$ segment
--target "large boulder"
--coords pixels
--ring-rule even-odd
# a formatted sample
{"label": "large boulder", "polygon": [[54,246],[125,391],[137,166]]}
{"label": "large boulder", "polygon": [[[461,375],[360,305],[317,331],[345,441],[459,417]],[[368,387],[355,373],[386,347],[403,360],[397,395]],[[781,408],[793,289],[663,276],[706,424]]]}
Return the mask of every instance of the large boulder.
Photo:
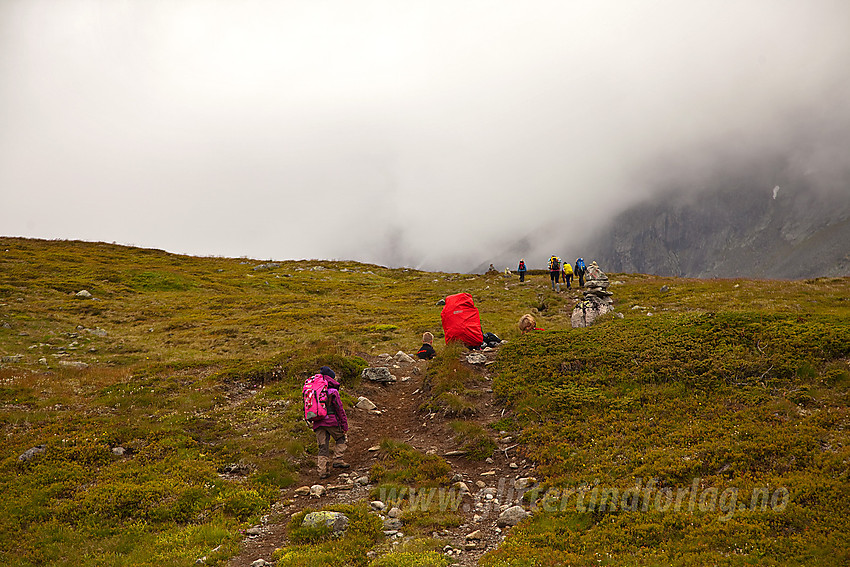
{"label": "large boulder", "polygon": [[518,505],[516,505],[508,508],[500,514],[497,520],[497,525],[501,527],[510,526],[514,526],[530,515],[524,508]]}
{"label": "large boulder", "polygon": [[338,534],[346,530],[349,524],[349,518],[341,512],[327,511],[310,512],[305,516],[302,522],[302,527],[315,527],[324,525],[332,528],[334,534]]}
{"label": "large boulder", "polygon": [[591,294],[587,294],[584,299],[575,306],[571,315],[571,327],[576,328],[588,327],[593,324],[599,317],[613,311],[610,301]]}

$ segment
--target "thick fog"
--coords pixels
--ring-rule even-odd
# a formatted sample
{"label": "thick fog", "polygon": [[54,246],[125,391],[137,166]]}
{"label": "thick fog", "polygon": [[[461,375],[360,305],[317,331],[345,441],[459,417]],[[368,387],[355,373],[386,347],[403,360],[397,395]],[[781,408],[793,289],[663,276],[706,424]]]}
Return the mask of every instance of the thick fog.
{"label": "thick fog", "polygon": [[789,148],[804,139],[803,167],[827,168],[847,158],[850,99],[850,2],[818,0],[539,2],[489,1],[306,0],[302,1],[6,0],[0,3],[0,235],[116,242],[191,254],[276,259],[347,259],[436,270],[468,271],[509,250],[525,256],[530,267],[543,267],[554,243],[582,239],[623,209],[647,196],[666,175],[683,164],[695,168],[709,152],[713,168],[725,158]]}

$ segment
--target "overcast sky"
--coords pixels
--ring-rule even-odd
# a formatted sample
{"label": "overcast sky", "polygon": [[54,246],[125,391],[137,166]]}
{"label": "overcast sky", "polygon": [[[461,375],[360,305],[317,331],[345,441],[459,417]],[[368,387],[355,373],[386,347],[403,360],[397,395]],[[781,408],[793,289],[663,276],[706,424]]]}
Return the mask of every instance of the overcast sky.
{"label": "overcast sky", "polygon": [[[850,101],[850,2],[843,0],[570,1],[248,0],[0,0],[0,231],[2,235],[115,242],[191,254],[277,259],[352,259],[388,265],[465,271],[524,238],[541,257],[526,258],[532,267],[542,267],[551,250],[546,240],[580,240],[584,233],[653,190],[639,181],[660,158],[731,140],[767,140],[788,135],[788,121]],[[576,213],[583,203],[593,214]]]}

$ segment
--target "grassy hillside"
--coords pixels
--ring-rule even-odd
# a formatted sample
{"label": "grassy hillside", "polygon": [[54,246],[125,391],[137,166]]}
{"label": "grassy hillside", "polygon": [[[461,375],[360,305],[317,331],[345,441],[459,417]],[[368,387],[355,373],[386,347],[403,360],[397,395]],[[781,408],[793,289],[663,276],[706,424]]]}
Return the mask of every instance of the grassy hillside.
{"label": "grassy hillside", "polygon": [[[505,418],[491,427],[513,433],[542,476],[543,488],[527,497],[538,512],[512,531],[501,548],[483,559],[485,565],[776,564],[832,564],[848,560],[848,406],[850,383],[850,278],[799,281],[691,280],[611,273],[617,310],[624,315],[578,331],[568,327],[572,296],[549,292],[547,277],[534,274],[526,284],[496,276],[431,273],[346,262],[287,262],[191,257],[113,245],[0,237],[0,414],[5,439],[0,457],[0,565],[186,565],[205,555],[208,565],[223,564],[235,551],[243,529],[264,514],[311,460],[314,442],[299,418],[298,383],[321,363],[337,368],[344,383],[355,385],[368,355],[416,350],[422,331],[441,337],[439,298],[461,291],[473,294],[485,329],[511,341],[501,349],[493,388],[505,407]],[[545,332],[519,337],[514,325],[521,315],[534,309]],[[611,507],[614,491],[639,495]],[[18,457],[35,446],[45,449],[26,461]],[[365,548],[357,550],[356,563],[366,565]],[[92,299],[74,297],[85,288]]]}

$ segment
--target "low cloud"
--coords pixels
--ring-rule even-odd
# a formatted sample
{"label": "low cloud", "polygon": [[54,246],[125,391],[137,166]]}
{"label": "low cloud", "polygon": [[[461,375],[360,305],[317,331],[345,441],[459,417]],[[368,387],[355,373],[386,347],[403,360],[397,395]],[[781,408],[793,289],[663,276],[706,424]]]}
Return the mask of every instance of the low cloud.
{"label": "low cloud", "polygon": [[846,190],[846,155],[850,92],[850,5],[842,2],[624,2],[582,5],[543,1],[530,4],[461,2],[412,5],[385,1],[312,3],[209,2],[128,2],[117,4],[80,0],[61,3],[8,2],[0,6],[0,192],[0,231],[7,235],[113,241],[185,253],[270,258],[342,258],[439,270],[471,270],[496,258],[525,255],[531,267],[540,267],[562,242],[581,244],[597,226],[679,178],[689,187],[728,161],[781,153],[818,176],[825,190]]}

